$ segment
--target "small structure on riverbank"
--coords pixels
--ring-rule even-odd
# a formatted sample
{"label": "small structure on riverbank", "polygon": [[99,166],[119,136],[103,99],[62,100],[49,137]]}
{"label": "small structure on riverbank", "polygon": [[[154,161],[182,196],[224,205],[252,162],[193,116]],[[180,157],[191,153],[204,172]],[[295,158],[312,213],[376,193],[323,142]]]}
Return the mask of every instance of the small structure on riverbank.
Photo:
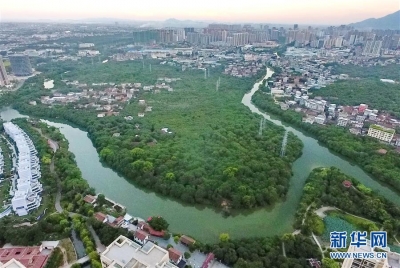
{"label": "small structure on riverbank", "polygon": [[180,242],[185,245],[187,246],[191,246],[191,245],[195,244],[196,241],[192,238],[188,236],[184,235],[183,234],[180,238]]}
{"label": "small structure on riverbank", "polygon": [[347,188],[349,188],[353,185],[352,184],[350,181],[346,180],[342,182],[343,186]]}

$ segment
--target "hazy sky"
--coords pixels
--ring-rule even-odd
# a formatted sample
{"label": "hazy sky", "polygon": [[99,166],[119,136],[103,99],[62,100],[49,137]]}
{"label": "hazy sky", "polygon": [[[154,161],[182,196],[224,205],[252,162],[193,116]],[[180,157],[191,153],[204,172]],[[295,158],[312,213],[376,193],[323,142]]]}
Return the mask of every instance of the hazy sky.
{"label": "hazy sky", "polygon": [[226,22],[259,22],[313,24],[345,24],[358,21],[372,17],[380,17],[399,10],[399,0],[393,0],[263,0],[140,0],[18,0],[0,0],[0,21],[15,20],[61,19],[111,18],[142,20],[162,20],[170,18],[198,20],[208,20]]}

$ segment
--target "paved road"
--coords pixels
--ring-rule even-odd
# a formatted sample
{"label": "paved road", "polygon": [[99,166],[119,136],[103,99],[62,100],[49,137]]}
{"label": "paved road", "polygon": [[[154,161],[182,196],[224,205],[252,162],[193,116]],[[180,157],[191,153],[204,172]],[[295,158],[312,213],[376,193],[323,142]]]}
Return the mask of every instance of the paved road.
{"label": "paved road", "polygon": [[325,213],[326,211],[337,210],[337,208],[335,207],[325,206],[320,208],[316,210],[315,209],[315,213],[320,217],[323,218],[327,215]]}
{"label": "paved road", "polygon": [[[47,139],[48,143],[48,145],[52,148],[53,152],[53,156],[50,165],[50,172],[55,175],[55,171],[54,156],[56,152],[59,148],[59,144],[55,141],[51,139],[42,133],[41,129],[37,128],[33,128],[37,131],[38,131],[43,138]],[[57,191],[55,203],[55,207],[57,212],[61,213],[63,210],[60,203],[61,199],[61,183],[57,176]]]}
{"label": "paved road", "polygon": [[324,256],[324,252],[317,238],[314,234],[313,232],[312,235],[312,236],[314,240],[318,246],[320,250],[322,256]]}
{"label": "paved road", "polygon": [[106,247],[102,244],[98,236],[92,226],[89,226],[89,229],[95,241],[97,252],[101,253],[101,252],[105,251]]}

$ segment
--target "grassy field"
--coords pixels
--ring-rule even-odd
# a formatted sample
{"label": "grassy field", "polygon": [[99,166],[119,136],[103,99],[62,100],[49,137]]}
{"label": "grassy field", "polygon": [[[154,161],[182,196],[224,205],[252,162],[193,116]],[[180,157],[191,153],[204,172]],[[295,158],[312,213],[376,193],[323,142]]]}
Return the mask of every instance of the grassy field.
{"label": "grassy field", "polygon": [[77,258],[76,254],[75,249],[70,239],[68,238],[61,240],[59,246],[65,249],[67,257],[67,262],[70,263],[74,262]]}

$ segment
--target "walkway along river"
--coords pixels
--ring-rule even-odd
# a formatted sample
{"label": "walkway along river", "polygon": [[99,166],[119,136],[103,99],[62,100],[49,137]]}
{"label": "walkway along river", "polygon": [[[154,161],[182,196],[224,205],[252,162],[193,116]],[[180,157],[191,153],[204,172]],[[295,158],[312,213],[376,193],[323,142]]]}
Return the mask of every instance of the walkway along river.
{"label": "walkway along river", "polygon": [[[303,154],[293,165],[293,175],[286,200],[276,205],[272,208],[242,212],[238,212],[233,216],[223,218],[222,213],[211,208],[189,206],[138,188],[109,168],[102,165],[97,152],[93,146],[85,131],[66,124],[45,121],[50,125],[58,127],[68,140],[70,145],[70,150],[75,154],[77,163],[84,177],[92,187],[95,187],[97,192],[103,193],[108,197],[126,206],[130,214],[144,218],[153,215],[162,215],[169,221],[171,232],[178,232],[188,234],[205,242],[212,242],[217,240],[220,233],[228,232],[232,238],[275,235],[293,231],[291,226],[301,196],[304,183],[312,169],[323,166],[335,166],[339,168],[345,173],[356,178],[367,186],[377,191],[400,206],[400,198],[396,193],[375,181],[359,168],[332,153],[326,148],[318,144],[318,141],[289,126],[283,125],[279,120],[273,119],[268,115],[259,111],[251,102],[251,97],[258,89],[260,82],[255,83],[250,92],[243,97],[242,103],[253,112],[261,115],[276,124],[284,127],[287,131],[291,131],[301,139],[304,144]],[[9,108],[1,110],[1,116],[5,121],[22,116],[15,110]],[[272,71],[268,69],[265,79],[272,75]]]}

